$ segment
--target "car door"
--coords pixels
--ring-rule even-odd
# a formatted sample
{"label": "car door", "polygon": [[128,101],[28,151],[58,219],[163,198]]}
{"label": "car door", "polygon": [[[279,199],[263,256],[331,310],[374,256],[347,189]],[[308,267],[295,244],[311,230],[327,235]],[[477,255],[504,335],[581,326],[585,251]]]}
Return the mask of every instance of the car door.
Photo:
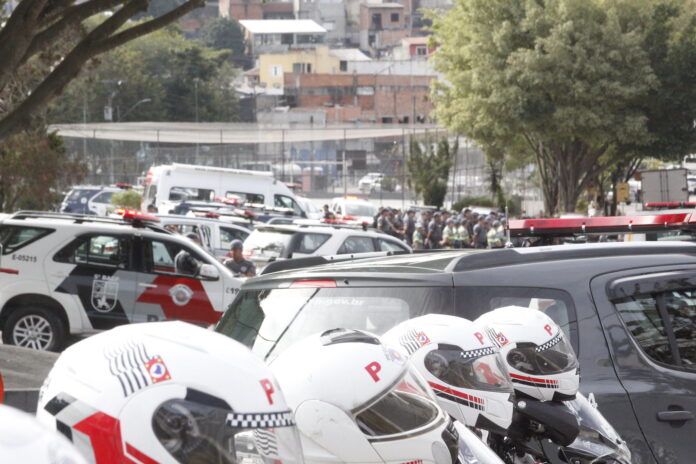
{"label": "car door", "polygon": [[53,291],[74,295],[85,312],[93,328],[104,330],[130,322],[129,316],[135,303],[137,275],[133,268],[133,236],[104,233],[94,233],[81,236],[60,250],[55,256],[49,272],[51,281],[57,283]]}
{"label": "car door", "polygon": [[345,254],[368,253],[376,251],[375,244],[372,238],[368,236],[349,236],[344,241],[337,251],[337,254]]}
{"label": "car door", "polygon": [[640,270],[635,269],[598,277],[592,280],[591,288],[618,375],[630,398],[640,425],[653,453],[661,464],[672,464],[693,462],[696,451],[696,361],[696,268],[676,271],[659,271],[653,267]]}
{"label": "car door", "polygon": [[224,291],[224,274],[214,279],[201,277],[196,273],[189,273],[177,268],[177,254],[186,252],[199,264],[212,264],[212,258],[200,250],[166,238],[143,238],[139,240],[142,265],[138,274],[138,296],[133,309],[132,319],[137,322],[168,320],[182,320],[200,325],[207,325],[216,323],[223,311]]}

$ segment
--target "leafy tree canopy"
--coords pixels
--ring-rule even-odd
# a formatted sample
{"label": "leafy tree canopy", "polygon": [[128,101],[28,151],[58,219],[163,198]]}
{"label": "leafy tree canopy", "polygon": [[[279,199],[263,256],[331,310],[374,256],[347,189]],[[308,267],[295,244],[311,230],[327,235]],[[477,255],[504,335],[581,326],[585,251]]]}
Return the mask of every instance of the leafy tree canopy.
{"label": "leafy tree canopy", "polygon": [[[622,152],[654,153],[663,149],[669,136],[664,129],[675,124],[682,129],[680,142],[671,142],[675,155],[693,149],[689,126],[694,120],[693,106],[684,103],[683,87],[696,66],[693,53],[693,9],[687,11],[686,0],[561,0],[510,2],[506,0],[459,0],[448,14],[434,20],[435,41],[441,46],[435,57],[437,69],[443,73],[447,83],[434,89],[437,116],[450,128],[474,140],[487,150],[503,150],[514,157],[533,156],[538,168],[547,211],[573,211],[580,194]],[[669,110],[672,120],[670,126],[659,119]],[[659,60],[671,60],[672,69],[661,67]],[[651,33],[663,38],[662,42],[652,43]],[[676,57],[693,62],[677,63]]]}
{"label": "leafy tree canopy", "polygon": [[407,166],[409,174],[409,185],[417,196],[422,197],[424,204],[439,207],[443,205],[447,191],[447,184],[450,170],[454,164],[454,160],[458,150],[458,140],[451,146],[446,136],[437,141],[427,138],[422,142],[412,137],[409,142],[409,153],[407,161]]}
{"label": "leafy tree canopy", "polygon": [[232,19],[220,17],[206,23],[201,30],[200,36],[203,42],[208,46],[217,50],[227,50],[231,51],[230,59],[235,66],[246,68],[250,67],[251,61],[250,57],[245,54],[244,34],[238,22]]}

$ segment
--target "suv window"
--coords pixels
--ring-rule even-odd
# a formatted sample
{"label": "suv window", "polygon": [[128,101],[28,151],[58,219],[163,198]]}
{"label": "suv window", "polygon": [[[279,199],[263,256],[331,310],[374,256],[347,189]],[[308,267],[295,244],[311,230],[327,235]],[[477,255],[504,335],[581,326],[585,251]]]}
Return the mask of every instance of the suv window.
{"label": "suv window", "polygon": [[288,196],[275,194],[274,201],[275,207],[280,208],[288,208],[293,210],[293,214],[297,216],[302,216],[302,210],[301,208],[294,199]]}
{"label": "suv window", "polygon": [[237,239],[243,241],[248,237],[249,233],[237,229],[220,227],[220,242],[221,248],[225,249],[229,249],[233,240]]}
{"label": "suv window", "polygon": [[184,187],[173,187],[170,189],[169,200],[172,201],[212,201],[216,195],[213,189],[204,189]]}
{"label": "suv window", "polygon": [[116,267],[123,269],[129,268],[130,255],[131,249],[131,242],[130,238],[111,235],[93,235],[91,236],[81,237],[60,250],[54,257],[54,261],[80,265],[92,265]]}
{"label": "suv window", "polygon": [[365,237],[353,236],[347,238],[338,250],[337,254],[348,254],[361,253],[374,252],[375,250],[373,239],[370,237]]}
{"label": "suv window", "polygon": [[332,236],[328,234],[322,234],[304,233],[298,246],[297,253],[305,253],[309,254],[314,252],[328,240]]}
{"label": "suv window", "polygon": [[91,201],[97,203],[105,203],[109,204],[114,193],[115,192],[102,192],[93,198]]}
{"label": "suv window", "polygon": [[263,357],[275,356],[294,342],[311,334],[338,327],[366,330],[380,335],[404,320],[429,313],[451,313],[452,289],[448,287],[356,287],[352,288],[294,288],[254,290],[242,290],[225,313],[216,330],[250,347],[257,354]]}
{"label": "suv window", "polygon": [[656,293],[636,295],[619,300],[614,303],[624,323],[645,354],[656,362],[696,372],[696,289],[681,289]]}
{"label": "suv window", "polygon": [[[146,252],[146,268],[149,272],[165,274],[172,274],[192,276],[196,274],[198,268],[204,261],[194,251],[187,248],[180,244],[174,242],[155,240],[149,240],[149,246]],[[187,256],[182,253],[182,257],[177,258],[182,250]]]}
{"label": "suv window", "polygon": [[379,251],[392,251],[396,252],[407,251],[407,249],[402,245],[394,241],[387,240],[379,238],[378,240],[379,244]]}
{"label": "suv window", "polygon": [[486,287],[457,287],[456,302],[456,315],[473,320],[485,313],[497,308],[514,305],[536,309],[542,311],[558,324],[571,342],[577,354],[579,346],[577,331],[577,321],[575,309],[569,294],[562,290],[530,287],[500,287],[496,286]]}
{"label": "suv window", "polygon": [[0,243],[2,246],[2,254],[5,255],[12,253],[45,236],[53,232],[54,230],[34,227],[14,226],[2,226],[0,229]]}

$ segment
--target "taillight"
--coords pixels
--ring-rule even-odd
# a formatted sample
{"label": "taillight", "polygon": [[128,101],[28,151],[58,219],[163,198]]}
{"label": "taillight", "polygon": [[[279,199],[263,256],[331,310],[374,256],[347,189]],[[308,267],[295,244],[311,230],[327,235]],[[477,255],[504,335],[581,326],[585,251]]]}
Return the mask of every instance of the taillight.
{"label": "taillight", "polygon": [[296,280],[291,284],[289,288],[336,288],[337,286],[335,280]]}

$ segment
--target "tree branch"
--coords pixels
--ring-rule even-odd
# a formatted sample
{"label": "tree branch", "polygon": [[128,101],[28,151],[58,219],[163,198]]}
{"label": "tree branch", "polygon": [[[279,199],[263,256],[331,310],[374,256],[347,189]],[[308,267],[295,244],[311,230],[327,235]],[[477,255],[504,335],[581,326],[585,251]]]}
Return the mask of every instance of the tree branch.
{"label": "tree branch", "polygon": [[126,0],[93,0],[68,8],[63,14],[61,19],[57,21],[39,33],[35,35],[18,66],[24,63],[35,54],[45,49],[48,45],[52,43],[62,34],[71,27],[78,25],[85,19],[108,9],[124,3]]}
{"label": "tree branch", "polygon": [[147,34],[161,28],[178,19],[187,13],[204,4],[204,0],[189,0],[182,5],[159,17],[125,30],[112,36],[118,29],[137,13],[146,9],[148,4],[148,0],[129,0],[125,5],[92,31],[71,50],[67,55],[25,100],[0,120],[0,139],[17,132],[30,122],[31,118],[36,111],[44,106],[64,89],[67,84],[77,75],[84,64],[90,59],[99,54],[112,49],[129,41]]}
{"label": "tree branch", "polygon": [[188,0],[187,2],[159,17],[129,28],[109,38],[102,41],[98,53],[102,53],[119,46],[129,41],[133,40],[150,33],[163,27],[178,19],[193,10],[205,6],[205,0]]}

